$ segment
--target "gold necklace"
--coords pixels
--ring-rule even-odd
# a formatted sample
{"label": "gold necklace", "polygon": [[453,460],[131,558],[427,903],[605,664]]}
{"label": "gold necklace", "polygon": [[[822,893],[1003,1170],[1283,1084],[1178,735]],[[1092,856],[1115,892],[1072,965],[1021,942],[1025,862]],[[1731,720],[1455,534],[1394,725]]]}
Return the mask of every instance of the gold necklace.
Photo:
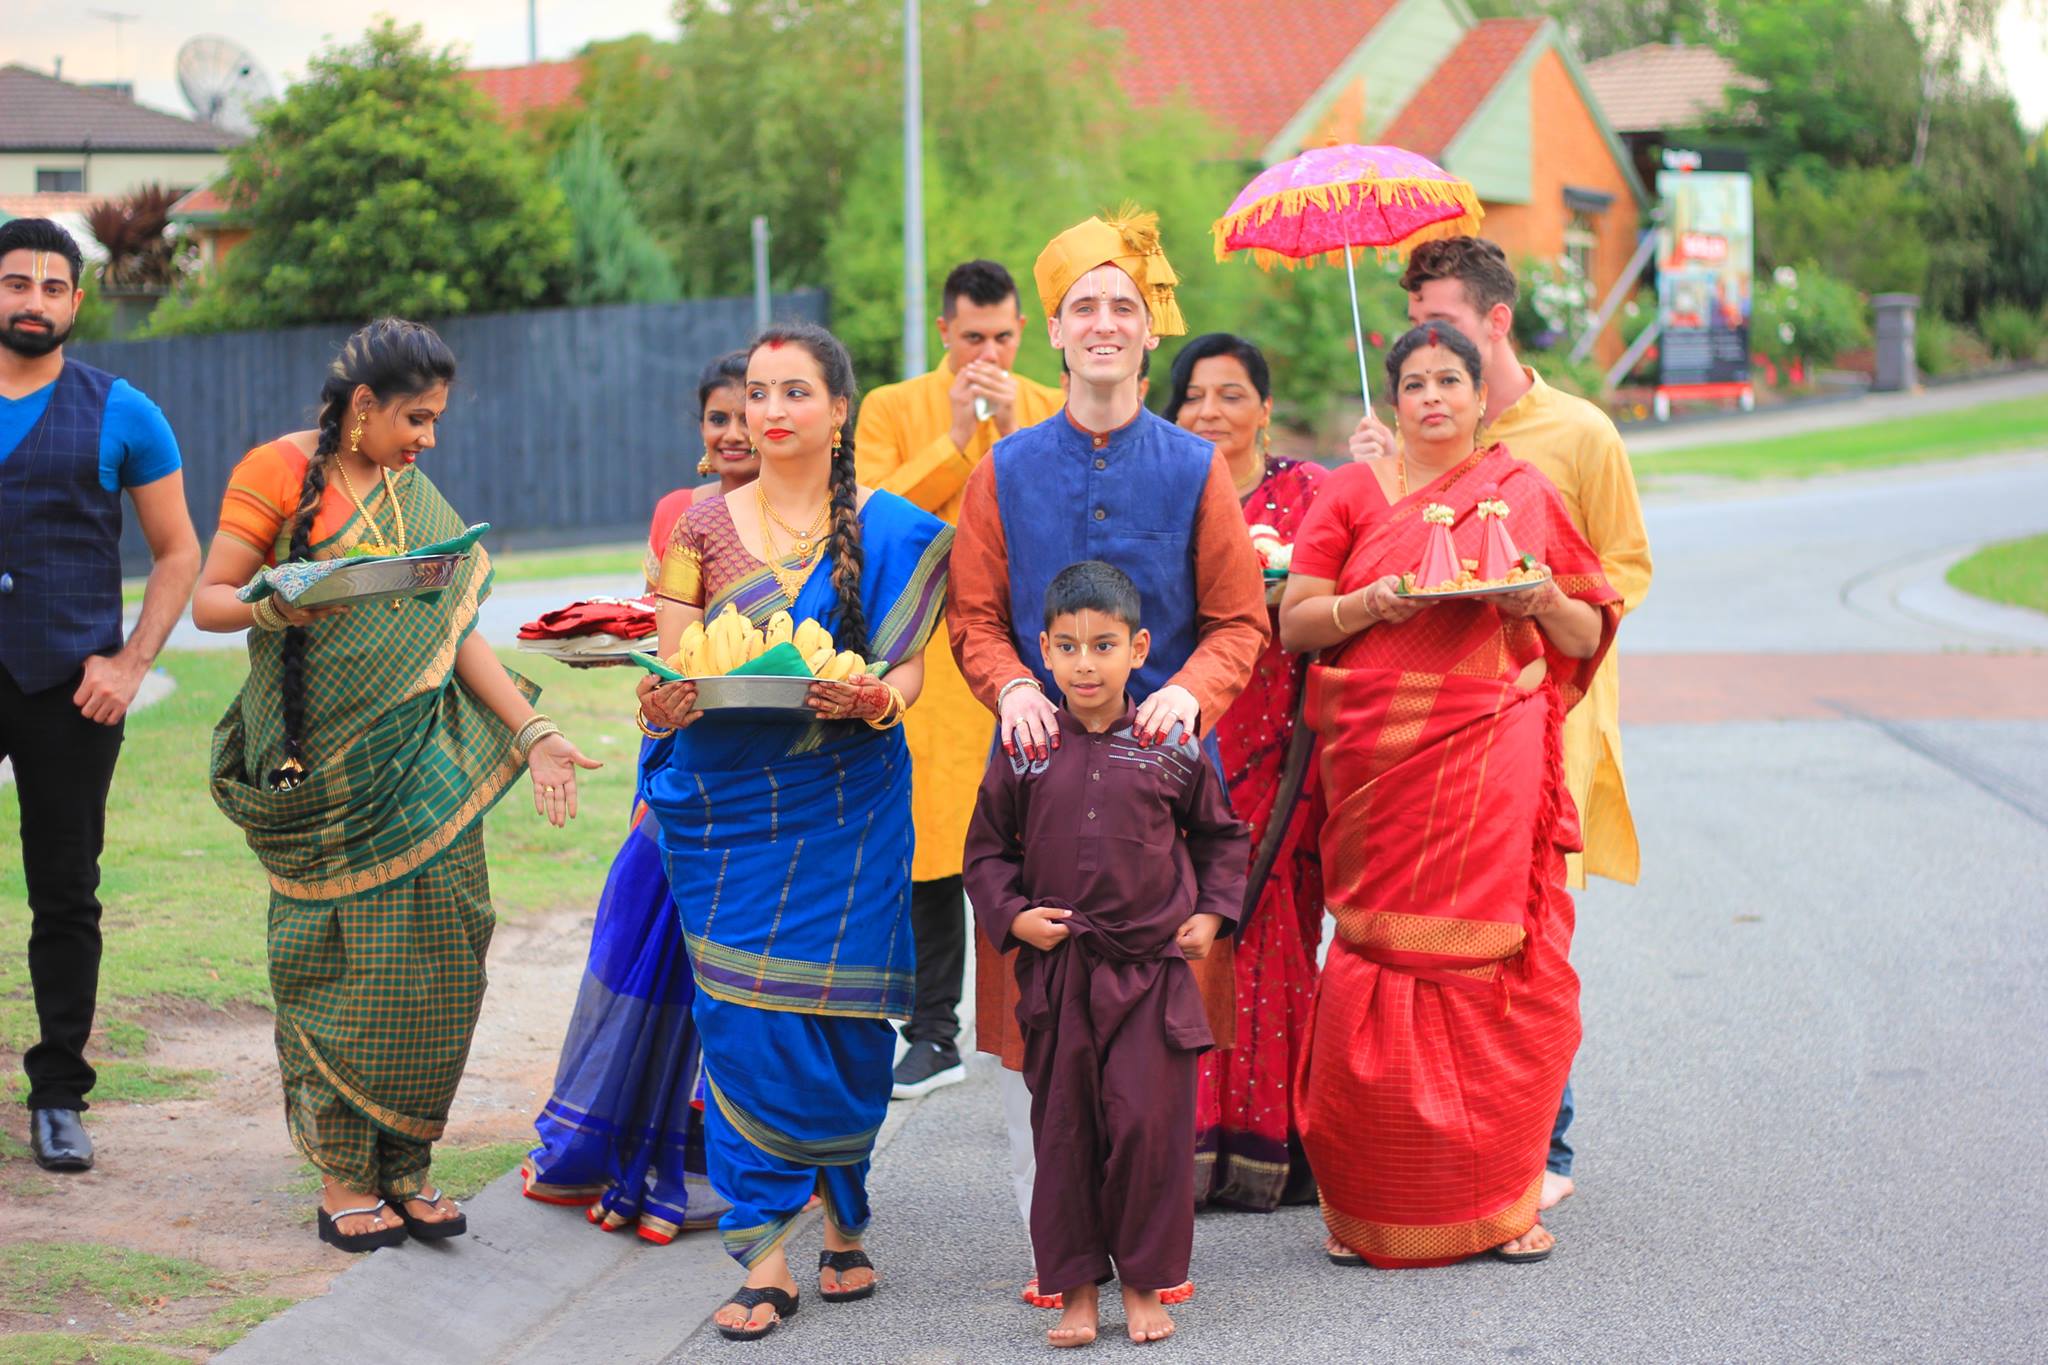
{"label": "gold necklace", "polygon": [[[340,476],[344,490],[380,547],[371,552],[392,552],[392,543],[383,541],[381,529],[354,488],[343,463],[337,454],[335,461],[336,471]],[[397,500],[391,473],[386,467],[378,466],[381,477],[380,487],[395,518],[397,529],[396,553],[405,554],[407,536],[402,509]]]}
{"label": "gold necklace", "polygon": [[1397,471],[1399,483],[1399,499],[1404,499],[1408,494],[1407,461],[1404,449],[1398,455]]}
{"label": "gold necklace", "polygon": [[[818,561],[810,553],[811,541],[822,528],[830,504],[821,510],[809,533],[796,533],[774,513],[757,481],[758,500],[763,514],[762,531],[765,552],[765,564],[792,607]],[[799,568],[795,573],[785,569],[780,564],[781,555],[775,543],[770,521],[778,523],[799,537]]]}
{"label": "gold necklace", "polygon": [[830,508],[829,500],[821,506],[809,529],[800,531],[782,519],[769,502],[764,489],[760,488],[757,480],[757,491],[762,509],[766,517],[772,520],[794,539],[793,551],[801,561],[808,561],[814,545],[822,533]]}
{"label": "gold necklace", "polygon": [[1235,482],[1236,492],[1241,499],[1256,490],[1265,479],[1267,472],[1267,460],[1262,454],[1253,468],[1249,480]]}

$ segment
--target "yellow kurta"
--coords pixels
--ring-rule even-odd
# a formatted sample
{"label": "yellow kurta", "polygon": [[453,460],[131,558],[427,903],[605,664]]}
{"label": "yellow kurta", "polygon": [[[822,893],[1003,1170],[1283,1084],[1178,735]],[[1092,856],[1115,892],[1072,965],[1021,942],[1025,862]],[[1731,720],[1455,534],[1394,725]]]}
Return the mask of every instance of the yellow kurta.
{"label": "yellow kurta", "polygon": [[[1549,387],[1532,369],[1524,367],[1534,386],[1482,431],[1481,441],[1505,443],[1511,455],[1535,465],[1558,489],[1574,524],[1597,553],[1610,584],[1622,596],[1624,614],[1638,607],[1648,591],[1653,568],[1637,488],[1623,441],[1610,419],[1596,405]],[[1617,651],[1609,651],[1582,702],[1569,713],[1563,734],[1567,783],[1583,822],[1585,853],[1569,858],[1570,885],[1582,887],[1587,873],[1633,884],[1639,876],[1639,846],[1626,792],[1618,717]]]}
{"label": "yellow kurta", "polygon": [[[924,651],[925,680],[920,697],[905,719],[905,733],[913,763],[913,810],[916,835],[912,880],[927,881],[960,875],[965,837],[993,735],[994,717],[972,697],[954,659],[943,620]],[[951,524],[957,524],[962,490],[970,473],[988,454],[997,436],[993,421],[981,423],[965,452],[952,444],[950,389],[956,375],[945,358],[928,374],[872,390],[862,402],[854,437],[859,483],[898,494]],[[1065,402],[1060,392],[1016,375],[1018,426],[1031,426],[1057,413]]]}

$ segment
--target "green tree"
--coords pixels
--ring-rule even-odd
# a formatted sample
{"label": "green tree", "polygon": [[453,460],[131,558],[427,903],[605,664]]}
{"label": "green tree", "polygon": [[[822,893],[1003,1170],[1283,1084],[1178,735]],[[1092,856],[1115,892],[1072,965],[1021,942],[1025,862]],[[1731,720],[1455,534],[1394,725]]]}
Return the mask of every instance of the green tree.
{"label": "green tree", "polygon": [[1801,166],[1786,171],[1774,186],[1758,184],[1756,196],[1759,265],[1762,270],[1809,261],[1827,261],[1834,272],[1864,292],[1919,292],[1926,287],[1931,252],[1921,226],[1929,205],[1907,168],[1849,168],[1836,173]]}
{"label": "green tree", "polygon": [[574,305],[666,301],[679,296],[674,267],[639,220],[631,196],[607,152],[604,136],[595,121],[588,121],[555,158],[549,176],[568,202],[572,219],[574,258],[566,299]]}
{"label": "green tree", "polygon": [[431,317],[536,306],[560,298],[569,264],[570,220],[561,192],[545,178],[526,141],[502,127],[485,99],[460,78],[457,56],[425,47],[418,27],[402,28],[386,19],[356,43],[329,49],[312,61],[307,78],[258,117],[258,134],[233,154],[227,192],[248,218],[253,232],[210,280],[156,310],[149,331],[158,334],[353,320],[379,314]]}

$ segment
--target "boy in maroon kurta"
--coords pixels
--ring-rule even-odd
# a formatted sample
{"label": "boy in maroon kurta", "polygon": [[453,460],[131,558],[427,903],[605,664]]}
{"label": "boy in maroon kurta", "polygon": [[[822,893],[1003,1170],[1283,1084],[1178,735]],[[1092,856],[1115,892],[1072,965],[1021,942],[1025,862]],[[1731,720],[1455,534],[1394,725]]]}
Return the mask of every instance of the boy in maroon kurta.
{"label": "boy in maroon kurta", "polygon": [[1217,774],[1184,732],[1145,746],[1137,741],[1125,681],[1149,652],[1136,589],[1122,571],[1093,560],[1062,570],[1047,589],[1041,650],[1067,705],[1057,713],[1058,736],[1042,758],[996,752],[985,775],[967,839],[964,876],[982,931],[1001,952],[1020,946],[1016,973],[1038,1169],[1030,1220],[1040,1285],[1066,1295],[1063,1318],[1047,1335],[1054,1346],[1084,1346],[1097,1335],[1099,1283],[1119,1278],[1132,1341],[1162,1340],[1174,1330],[1158,1294],[1187,1280],[1193,1235],[1193,1136],[1197,1054],[1213,1045],[1197,984],[1185,960],[1204,957],[1217,934],[1238,919],[1250,853],[1247,827],[1232,815]]}

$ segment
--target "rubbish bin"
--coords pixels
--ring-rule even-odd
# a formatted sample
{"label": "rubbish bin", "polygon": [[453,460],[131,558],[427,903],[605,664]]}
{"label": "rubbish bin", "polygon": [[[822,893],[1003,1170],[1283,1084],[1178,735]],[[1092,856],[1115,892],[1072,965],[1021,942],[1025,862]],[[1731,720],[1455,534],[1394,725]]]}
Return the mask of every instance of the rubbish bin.
{"label": "rubbish bin", "polygon": [[1875,364],[1874,391],[1885,392],[1912,390],[1918,387],[1915,347],[1917,296],[1903,293],[1873,295],[1871,301],[1875,316]]}

